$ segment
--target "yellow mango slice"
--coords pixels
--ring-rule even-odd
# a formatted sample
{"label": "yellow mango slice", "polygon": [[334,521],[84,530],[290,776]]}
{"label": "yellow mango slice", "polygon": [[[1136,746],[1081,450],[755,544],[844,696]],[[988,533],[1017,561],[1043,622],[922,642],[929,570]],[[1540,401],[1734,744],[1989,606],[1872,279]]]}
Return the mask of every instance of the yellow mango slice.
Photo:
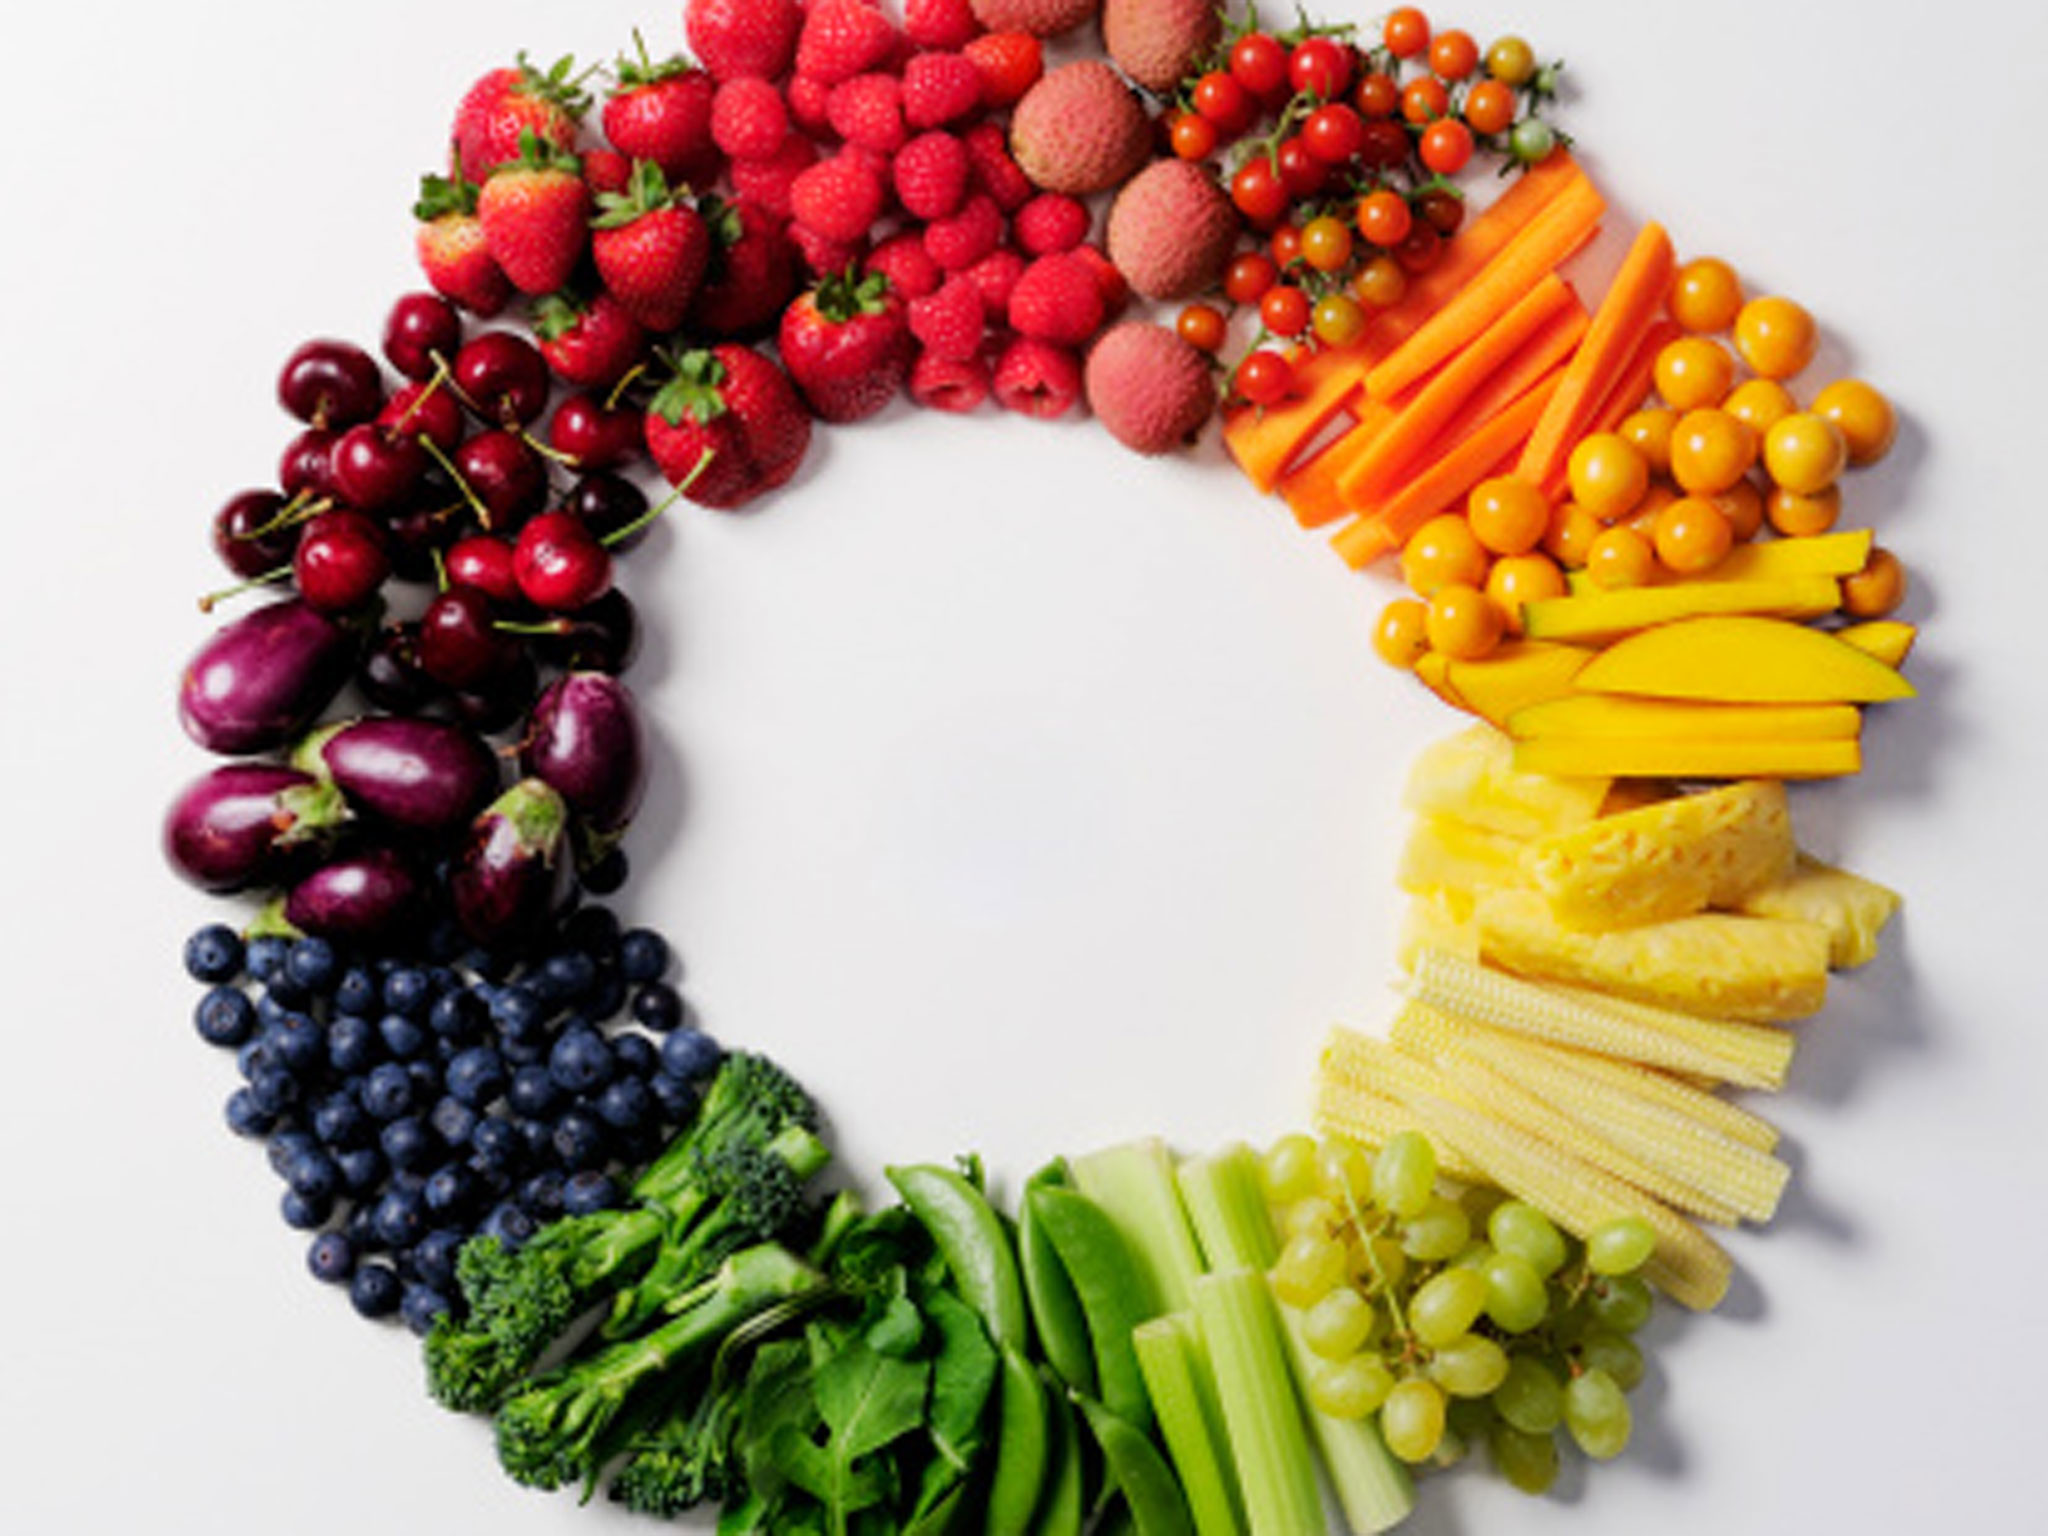
{"label": "yellow mango slice", "polygon": [[1861,771],[1861,751],[1858,739],[1735,740],[1553,736],[1522,741],[1515,744],[1514,765],[1531,774],[1572,775],[1589,774],[1711,780],[1744,778],[1811,779],[1849,776]]}
{"label": "yellow mango slice", "polygon": [[[1707,571],[1685,575],[1663,572],[1656,578],[1663,585],[1703,582],[1784,580],[1804,576],[1844,577],[1864,569],[1874,540],[1869,528],[1814,535],[1767,539],[1736,545],[1723,560]],[[1568,575],[1568,589],[1575,593],[1601,590],[1583,570]]]}
{"label": "yellow mango slice", "polygon": [[1574,679],[1580,691],[1760,703],[1873,702],[1912,697],[1916,690],[1894,669],[1828,633],[1790,620],[1742,615],[1722,615],[1679,620],[1647,629],[1617,641],[1587,663]]}
{"label": "yellow mango slice", "polygon": [[1499,728],[1520,709],[1568,694],[1578,670],[1595,654],[1589,648],[1531,640],[1508,641],[1484,660],[1468,661],[1442,660],[1439,695]]}
{"label": "yellow mango slice", "polygon": [[1672,740],[1771,741],[1854,738],[1861,733],[1861,710],[1849,704],[1739,704],[1578,693],[1519,711],[1508,722],[1509,733],[1519,740],[1552,737],[1660,739]]}
{"label": "yellow mango slice", "polygon": [[1403,790],[1404,807],[1418,815],[1441,815],[1512,837],[1525,837],[1585,824],[1597,814],[1608,787],[1606,778],[1595,776],[1567,779],[1517,770],[1513,761],[1515,746],[1505,734],[1481,722],[1428,745],[1413,760]]}
{"label": "yellow mango slice", "polygon": [[1899,620],[1873,620],[1846,626],[1833,632],[1837,639],[1862,651],[1889,666],[1896,668],[1903,665],[1917,637],[1917,626]]}
{"label": "yellow mango slice", "polygon": [[1798,576],[1777,580],[1716,580],[1645,586],[1540,599],[1522,606],[1524,632],[1531,638],[1565,641],[1602,641],[1674,621],[1705,615],[1743,614],[1806,619],[1835,611],[1840,603],[1839,582],[1828,576]]}
{"label": "yellow mango slice", "polygon": [[1754,916],[1799,919],[1819,924],[1830,934],[1830,964],[1836,969],[1851,969],[1877,957],[1880,933],[1899,908],[1903,899],[1893,890],[1866,878],[1803,855],[1783,878],[1751,893],[1735,905],[1737,910]]}
{"label": "yellow mango slice", "polygon": [[1755,780],[1683,796],[1623,814],[1599,818],[1581,829],[1537,838],[1522,846],[1520,866],[1564,926],[1597,931],[1636,926],[1732,905],[1759,888],[1786,877],[1797,854],[1784,784],[1774,780]]}

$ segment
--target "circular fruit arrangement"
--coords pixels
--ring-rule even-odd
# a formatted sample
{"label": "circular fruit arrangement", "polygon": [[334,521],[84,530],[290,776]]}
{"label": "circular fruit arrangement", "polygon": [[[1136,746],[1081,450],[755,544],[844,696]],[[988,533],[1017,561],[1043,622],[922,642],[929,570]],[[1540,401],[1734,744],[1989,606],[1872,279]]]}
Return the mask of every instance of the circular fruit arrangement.
{"label": "circular fruit arrangement", "polygon": [[[689,0],[683,52],[491,68],[456,103],[445,165],[422,178],[412,234],[425,287],[396,298],[374,347],[323,337],[284,358],[275,395],[295,424],[270,483],[230,495],[211,523],[233,609],[181,674],[181,724],[219,763],[174,796],[163,847],[181,877],[244,905],[187,942],[198,1034],[235,1057],[228,1125],[265,1148],[313,1276],[421,1335],[428,1391],[449,1408],[489,1415],[504,1471],[530,1487],[595,1489],[648,1514],[716,1506],[721,1531],[1302,1532],[1327,1528],[1326,1485],[1350,1530],[1388,1529],[1413,1509],[1415,1474],[1480,1452],[1517,1489],[1550,1489],[1565,1454],[1605,1461],[1627,1446],[1652,1307],[1717,1305],[1733,1265],[1707,1228],[1768,1220],[1790,1176],[1769,1123],[1719,1090],[1776,1088],[1831,973],[1871,958],[1897,896],[1801,852],[1786,782],[1855,773],[1865,709],[1907,696],[1903,566],[1842,516],[1844,482],[1892,443],[1892,406],[1860,379],[1795,394],[1819,347],[1815,315],[1643,223],[1603,282],[1576,263],[1610,212],[1555,119],[1563,76],[1519,35],[1484,40],[1404,6],[1368,26],[1235,19],[1199,0],[796,0]],[[1005,1197],[975,1158],[890,1167],[891,1204],[826,1191],[821,1111],[787,1065],[713,1040],[684,1002],[667,939],[613,915],[647,781],[648,742],[630,684],[641,620],[618,575],[654,520],[770,504],[826,432],[908,402],[928,410],[1092,417],[1131,451],[1163,456],[1214,432],[1244,475],[1357,568],[1384,562],[1411,591],[1384,606],[1374,646],[1474,722],[1415,761],[1401,1007],[1382,1037],[1335,1030],[1314,1068],[1315,1131],[1182,1157],[1156,1137],[1054,1158]]]}

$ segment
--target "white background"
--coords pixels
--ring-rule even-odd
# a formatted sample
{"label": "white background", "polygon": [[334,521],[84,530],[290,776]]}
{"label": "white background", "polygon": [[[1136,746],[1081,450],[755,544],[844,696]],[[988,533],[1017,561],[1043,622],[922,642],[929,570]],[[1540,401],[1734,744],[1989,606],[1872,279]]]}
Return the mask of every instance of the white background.
{"label": "white background", "polygon": [[[1049,1154],[1149,1131],[1191,1148],[1299,1124],[1317,1036],[1334,1018],[1374,1025],[1387,1008],[1397,785],[1411,752],[1455,720],[1369,658],[1366,631],[1389,583],[1350,574],[1205,450],[1182,462],[1136,462],[1089,424],[926,418],[907,411],[824,435],[802,482],[754,518],[673,515],[624,577],[655,631],[635,679],[658,726],[659,766],[627,908],[675,935],[706,1026],[790,1059],[828,1103],[850,1169],[979,1149],[1006,1180]],[[176,668],[206,632],[192,599],[218,581],[204,529],[227,493],[266,480],[289,427],[270,397],[277,362],[312,334],[374,340],[390,298],[415,284],[407,206],[468,80],[518,50],[607,57],[640,25],[659,54],[678,39],[676,6],[359,3],[349,6],[54,5],[5,24],[14,143],[4,162],[6,579],[0,605],[0,799],[10,822],[0,918],[7,1058],[0,1065],[0,1528],[14,1532],[624,1530],[623,1516],[510,1487],[480,1430],[428,1404],[409,1337],[363,1324],[307,1276],[260,1154],[220,1125],[231,1067],[192,1035],[178,945],[216,907],[173,883],[155,850],[162,804],[203,762],[172,723]],[[1892,391],[1906,422],[1893,460],[1857,481],[1852,506],[1914,569],[1920,698],[1875,720],[1862,779],[1797,797],[1806,840],[1907,893],[1885,959],[1841,985],[1776,1103],[1798,1174],[1779,1220],[1735,1239],[1741,1278],[1718,1316],[1664,1320],[1632,1454],[1536,1504],[1473,1472],[1429,1484],[1415,1532],[1750,1533],[2017,1529],[2037,1509],[2043,1265],[2043,857],[2041,370],[2048,347],[2036,154],[2048,9],[1994,4],[1660,7],[1551,1],[1443,14],[1482,35],[1523,29],[1578,81],[1564,115],[1625,228],[1646,215],[1815,309],[1830,337],[1820,372],[1853,367]]]}

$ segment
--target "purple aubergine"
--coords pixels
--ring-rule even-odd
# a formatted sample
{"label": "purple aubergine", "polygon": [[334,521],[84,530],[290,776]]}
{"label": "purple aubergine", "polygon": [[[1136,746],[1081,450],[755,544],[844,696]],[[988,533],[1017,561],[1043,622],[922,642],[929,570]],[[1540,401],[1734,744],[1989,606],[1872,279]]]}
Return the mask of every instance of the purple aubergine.
{"label": "purple aubergine", "polygon": [[354,808],[388,825],[431,834],[451,832],[468,823],[499,789],[499,760],[478,734],[456,724],[409,717],[371,716],[314,732],[293,755],[295,764],[331,779]]}
{"label": "purple aubergine", "polygon": [[534,706],[521,749],[521,769],[555,788],[588,830],[605,837],[622,831],[637,810],[645,787],[645,739],[633,695],[620,680],[604,672],[567,673],[546,688]]}
{"label": "purple aubergine", "polygon": [[330,861],[294,885],[285,898],[283,915],[290,924],[305,933],[335,940],[367,941],[385,938],[399,932],[418,915],[422,888],[411,866],[398,853],[386,848],[368,848]]}
{"label": "purple aubergine", "polygon": [[571,860],[568,842],[569,809],[561,795],[541,779],[529,777],[514,783],[475,819],[448,875],[448,891],[458,923],[473,940],[488,948],[529,939],[544,931],[569,891]]}
{"label": "purple aubergine", "polygon": [[190,785],[174,802],[164,822],[163,843],[168,861],[181,876],[208,891],[224,892],[281,881],[324,846],[349,815],[346,804],[337,788],[297,769],[269,763],[231,763],[216,768]]}
{"label": "purple aubergine", "polygon": [[187,733],[205,749],[225,754],[257,753],[285,746],[311,723],[336,695],[352,671],[357,641],[351,631],[296,598],[268,604],[226,625],[205,643],[185,668],[179,690],[179,714]]}

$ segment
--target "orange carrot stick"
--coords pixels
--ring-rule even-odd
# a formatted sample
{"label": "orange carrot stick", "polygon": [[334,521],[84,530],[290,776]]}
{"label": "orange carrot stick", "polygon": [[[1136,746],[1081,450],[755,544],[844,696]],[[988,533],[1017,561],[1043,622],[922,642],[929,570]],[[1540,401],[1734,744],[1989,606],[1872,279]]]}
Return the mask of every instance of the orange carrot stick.
{"label": "orange carrot stick", "polygon": [[1348,429],[1281,479],[1279,490],[1301,528],[1317,528],[1346,515],[1350,510],[1337,488],[1340,478],[1388,424],[1393,413],[1379,402],[1368,402]]}
{"label": "orange carrot stick", "polygon": [[1582,304],[1575,302],[1554,317],[1481,385],[1444,430],[1444,441],[1455,441],[1506,407],[1570,357],[1584,335],[1591,318]]}

